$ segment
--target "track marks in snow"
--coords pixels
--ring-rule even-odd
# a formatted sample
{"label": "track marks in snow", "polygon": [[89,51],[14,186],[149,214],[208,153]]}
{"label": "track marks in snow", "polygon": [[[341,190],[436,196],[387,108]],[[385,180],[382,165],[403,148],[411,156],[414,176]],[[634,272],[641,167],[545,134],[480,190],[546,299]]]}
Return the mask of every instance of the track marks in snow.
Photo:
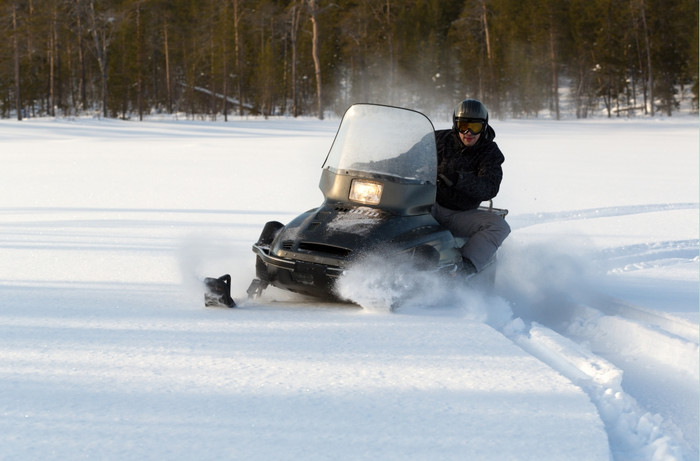
{"label": "track marks in snow", "polygon": [[636,403],[653,415],[657,430],[666,435],[673,444],[683,448],[683,455],[671,459],[696,459],[698,450],[698,417],[699,357],[697,325],[661,312],[654,312],[609,298],[600,298],[594,307],[580,306],[575,321],[569,324],[564,334],[571,339],[587,347],[594,353],[608,360],[625,372],[622,387],[626,394],[634,397]]}
{"label": "track marks in snow", "polygon": [[618,206],[556,212],[549,212],[525,214],[510,216],[508,220],[512,228],[516,229],[544,223],[612,217],[667,211],[700,209],[700,204],[696,203],[672,203],[670,204],[657,204],[622,206]]}
{"label": "track marks in snow", "polygon": [[610,273],[621,273],[652,268],[672,267],[680,263],[692,262],[696,264],[699,260],[698,253],[698,239],[692,240],[665,241],[623,246],[612,249],[607,249],[601,252],[599,259],[605,262]]}
{"label": "track marks in snow", "polygon": [[672,422],[666,421],[660,414],[652,414],[640,406],[635,398],[624,390],[622,383],[624,372],[613,363],[590,351],[587,347],[540,324],[532,323],[528,328],[521,319],[516,319],[503,329],[503,333],[524,350],[559,372],[585,391],[596,406],[607,431],[612,454],[615,460],[622,461],[637,459],[648,459],[683,460],[689,450],[681,432]]}
{"label": "track marks in snow", "polygon": [[[613,455],[616,461],[636,459],[665,459],[674,460],[693,459],[698,450],[698,440],[692,439],[698,432],[698,332],[696,324],[660,311],[654,311],[598,294],[586,278],[584,267],[571,257],[560,258],[548,253],[547,264],[535,266],[541,269],[515,279],[507,271],[514,261],[518,267],[533,253],[531,248],[505,266],[504,281],[508,282],[507,297],[511,302],[516,319],[502,329],[503,333],[526,351],[561,373],[585,391],[596,406],[607,430]],[[537,280],[548,280],[548,284],[537,284]]]}
{"label": "track marks in snow", "polygon": [[632,321],[638,322],[638,324],[646,325],[646,329],[651,332],[656,331],[663,333],[671,337],[676,336],[697,347],[699,339],[699,332],[697,326],[688,321],[676,317],[672,315],[638,306],[633,305],[607,296],[600,296],[595,303],[596,310],[610,316],[615,316]]}
{"label": "track marks in snow", "polygon": [[[584,390],[595,404],[608,433],[612,455],[616,461],[643,459],[696,460],[698,449],[698,333],[697,324],[658,310],[652,310],[615,299],[597,292],[602,275],[593,269],[589,253],[570,252],[565,241],[557,244],[513,240],[499,258],[498,293],[510,302],[515,320],[500,330],[523,349],[558,371]],[[600,263],[607,264],[602,273],[614,274],[613,269],[632,270],[639,268],[669,268],[697,260],[698,240],[669,240],[653,243],[617,247],[603,252]],[[575,218],[561,216],[562,220]]]}
{"label": "track marks in snow", "polygon": [[[642,302],[667,307],[682,316],[686,308],[686,278],[694,275],[693,265],[697,265],[699,242],[688,233],[675,232],[674,219],[683,222],[693,219],[698,203],[629,206],[513,216],[508,220],[515,229],[553,223],[546,242],[533,238],[529,229],[508,240],[499,265],[499,291],[511,304],[515,320],[500,330],[520,347],[549,365],[588,393],[606,426],[612,454],[616,461],[644,459],[698,459],[698,323],[658,310],[652,310],[600,294],[601,285],[619,282],[621,277],[633,272],[644,273],[626,281],[634,291],[637,283],[640,290],[627,293]],[[569,235],[567,221],[590,220],[585,232],[573,237]],[[640,227],[642,214],[660,213],[652,229]],[[618,235],[620,228],[631,229],[623,238],[615,240],[599,238],[609,232]],[[591,245],[596,243],[614,246],[591,251]],[[646,299],[644,293],[658,293],[665,297]],[[664,284],[665,289],[654,291],[654,284]]]}

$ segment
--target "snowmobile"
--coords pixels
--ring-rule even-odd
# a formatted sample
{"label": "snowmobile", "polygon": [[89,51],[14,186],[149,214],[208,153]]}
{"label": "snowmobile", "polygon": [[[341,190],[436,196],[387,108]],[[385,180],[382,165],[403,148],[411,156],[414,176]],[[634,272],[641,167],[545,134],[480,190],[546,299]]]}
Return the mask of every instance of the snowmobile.
{"label": "snowmobile", "polygon": [[[424,114],[410,109],[374,104],[355,104],[348,108],[344,115],[323,166],[319,186],[325,199],[320,206],[303,213],[285,225],[276,221],[266,223],[257,242],[252,247],[255,257],[256,276],[246,292],[250,298],[258,298],[269,285],[290,291],[319,298],[338,300],[333,286],[344,271],[367,255],[380,255],[384,259],[408,264],[418,270],[425,270],[453,276],[459,272],[463,260],[459,250],[464,243],[438,224],[430,212],[436,197],[437,169],[437,155],[433,124]],[[218,278],[206,278],[205,305],[236,307],[230,295],[230,277],[226,275]],[[484,208],[504,216],[508,210],[493,208],[492,204]]]}

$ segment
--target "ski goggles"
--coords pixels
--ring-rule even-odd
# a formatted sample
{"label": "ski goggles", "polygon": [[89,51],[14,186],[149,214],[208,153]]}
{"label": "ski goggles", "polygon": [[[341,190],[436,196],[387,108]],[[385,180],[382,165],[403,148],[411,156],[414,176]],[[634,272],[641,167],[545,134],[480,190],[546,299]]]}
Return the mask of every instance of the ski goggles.
{"label": "ski goggles", "polygon": [[458,131],[463,134],[467,134],[469,132],[474,135],[481,133],[485,126],[485,122],[474,120],[457,120],[455,123]]}

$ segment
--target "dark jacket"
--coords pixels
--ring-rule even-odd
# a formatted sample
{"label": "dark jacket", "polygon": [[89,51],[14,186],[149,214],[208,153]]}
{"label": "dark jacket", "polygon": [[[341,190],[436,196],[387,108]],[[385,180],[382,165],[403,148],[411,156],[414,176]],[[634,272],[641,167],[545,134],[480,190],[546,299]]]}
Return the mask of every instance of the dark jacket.
{"label": "dark jacket", "polygon": [[505,159],[494,140],[495,136],[494,131],[489,125],[476,144],[470,147],[464,146],[455,131],[451,129],[435,131],[438,159],[438,180],[436,201],[441,206],[454,210],[467,210],[477,208],[481,202],[489,200],[497,195],[503,175],[501,166]]}

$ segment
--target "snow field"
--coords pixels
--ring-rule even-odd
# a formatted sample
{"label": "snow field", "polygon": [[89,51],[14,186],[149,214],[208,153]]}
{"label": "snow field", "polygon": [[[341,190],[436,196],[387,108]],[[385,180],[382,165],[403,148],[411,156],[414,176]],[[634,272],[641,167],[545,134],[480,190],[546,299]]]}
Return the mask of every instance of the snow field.
{"label": "snow field", "polygon": [[184,452],[199,459],[616,459],[697,459],[698,449],[698,255],[697,120],[678,118],[647,121],[493,122],[506,157],[506,177],[496,205],[509,208],[513,232],[500,252],[495,292],[466,287],[435,299],[429,291],[415,294],[399,312],[320,305],[274,290],[236,310],[203,308],[198,278],[230,272],[241,295],[254,274],[250,246],[267,220],[286,221],[319,203],[318,170],[337,127],[337,121],[290,120],[245,120],[228,123],[162,122],[133,123],[103,120],[0,122],[0,221],[0,368],[0,459],[130,458],[179,460]]}

